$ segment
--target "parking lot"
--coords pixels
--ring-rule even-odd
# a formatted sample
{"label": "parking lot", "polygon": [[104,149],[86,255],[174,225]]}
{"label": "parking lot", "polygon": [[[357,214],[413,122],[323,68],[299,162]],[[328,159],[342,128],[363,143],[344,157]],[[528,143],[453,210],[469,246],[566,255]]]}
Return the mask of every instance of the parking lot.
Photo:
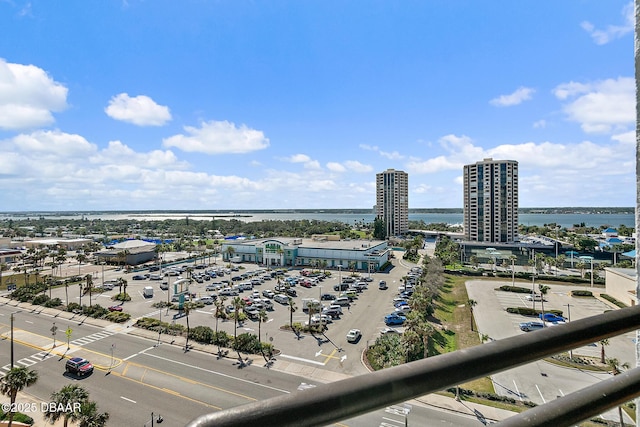
{"label": "parking lot", "polygon": [[[541,302],[530,301],[526,299],[527,294],[501,291],[497,289],[505,282],[472,280],[467,282],[467,290],[470,299],[476,300],[478,304],[474,309],[474,314],[479,331],[493,339],[500,339],[526,332],[520,331],[519,323],[540,320],[531,317],[506,312],[507,307],[532,307],[534,303],[537,309],[541,309]],[[599,314],[612,309],[610,305],[601,300],[591,297],[572,297],[571,290],[585,290],[585,286],[558,285],[545,283],[551,288],[545,297],[544,310],[560,310],[567,321],[575,320]],[[632,362],[635,353],[634,346],[635,333],[628,333],[611,339],[607,351],[608,357],[615,357],[622,361]],[[594,344],[574,350],[575,354],[596,357],[600,356],[600,346]],[[533,284],[516,283],[516,285],[527,287]],[[604,290],[594,287],[593,292],[598,293]]]}
{"label": "parking lot", "polygon": [[[289,304],[273,301],[273,309],[267,310],[267,320],[261,324],[262,341],[272,343],[280,352],[279,361],[289,360],[353,375],[367,372],[360,360],[362,351],[380,335],[387,327],[384,322],[384,316],[394,311],[393,301],[401,284],[400,280],[408,271],[401,260],[395,259],[393,268],[387,273],[360,273],[360,279],[368,279],[367,288],[358,293],[350,305],[342,307],[342,315],[327,324],[327,330],[322,334],[301,334],[297,336],[288,329],[281,328],[290,322]],[[153,303],[171,301],[174,295],[174,284],[179,282],[178,291],[187,289],[186,273],[176,276],[162,276],[162,280],[151,280],[147,277],[133,280],[133,276],[151,275],[158,272],[141,271],[127,273],[113,269],[105,271],[104,282],[114,281],[121,277],[127,280],[127,291],[132,300],[122,304],[124,312],[131,314],[132,319],[143,317],[154,317],[166,322],[174,322],[186,325],[185,317],[175,317],[177,310],[153,308]],[[188,292],[198,298],[219,294],[219,291],[207,290],[207,286],[227,280],[232,284],[246,283],[259,277],[264,279],[261,283],[254,281],[253,289],[246,289],[239,293],[239,297],[247,297],[257,291],[263,299],[263,291],[270,290],[276,293],[277,278],[265,279],[269,272],[263,270],[258,276],[233,281],[234,277],[264,269],[254,264],[240,264],[237,271],[232,271],[224,276],[198,282],[192,279],[188,285]],[[296,307],[292,320],[304,325],[309,319],[309,315],[303,311],[303,300],[312,299],[320,300],[323,294],[338,295],[333,287],[352,274],[348,271],[330,270],[330,276],[316,284],[305,287],[298,284],[293,287],[297,295],[293,297]],[[191,327],[203,325],[216,329],[215,305],[207,304],[190,312],[189,321]],[[120,291],[117,285],[113,289],[92,295],[92,303],[107,307],[116,304],[111,298]],[[237,325],[237,334],[247,332],[258,334],[258,321],[249,319]],[[234,320],[218,320],[218,329],[234,335]],[[347,342],[347,333],[355,327],[362,332],[362,338],[354,342]],[[79,289],[69,289],[69,302],[79,302]],[[65,288],[56,288],[52,295],[65,301]],[[294,269],[286,272],[286,277],[300,277],[301,269]],[[144,298],[145,288],[150,286],[153,290],[153,296]],[[381,291],[377,285],[381,279],[387,283],[387,289]],[[88,295],[83,295],[82,303],[88,305]],[[204,272],[204,269],[195,269],[192,264],[192,273]],[[234,296],[228,296],[225,305],[230,305]],[[321,303],[326,306],[332,302],[324,299]],[[93,283],[100,284],[101,277]],[[392,326],[401,331],[402,326]],[[161,286],[166,281],[169,286]]]}

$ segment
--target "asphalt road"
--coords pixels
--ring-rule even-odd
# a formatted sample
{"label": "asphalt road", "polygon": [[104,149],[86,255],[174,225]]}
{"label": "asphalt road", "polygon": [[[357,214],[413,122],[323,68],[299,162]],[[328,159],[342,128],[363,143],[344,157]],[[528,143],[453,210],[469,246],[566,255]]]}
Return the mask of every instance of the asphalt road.
{"label": "asphalt road", "polygon": [[[89,391],[91,399],[97,402],[100,410],[110,413],[109,425],[150,425],[151,413],[161,414],[167,425],[183,425],[198,415],[296,391],[304,384],[314,384],[308,379],[253,365],[241,367],[233,359],[218,359],[213,355],[196,351],[184,352],[180,347],[164,344],[157,345],[155,341],[128,334],[126,329],[115,324],[102,328],[85,324],[81,316],[66,320],[27,310],[15,314],[14,329],[14,359],[16,366],[27,366],[39,372],[40,380],[27,391],[42,401],[48,401],[50,394],[68,384],[80,384]],[[478,425],[478,417],[459,414],[452,414],[415,404],[407,416],[411,425],[430,425],[434,423],[453,426]],[[343,426],[383,426],[404,425],[404,406],[394,406],[339,423]],[[78,356],[90,359],[96,366],[94,373],[84,378],[78,378],[64,373],[65,356]],[[9,314],[16,308],[3,305],[0,309],[0,333],[6,336],[10,329]],[[4,373],[9,369],[10,340],[0,340],[0,364]],[[55,348],[50,330],[54,320],[60,330],[72,329],[68,345],[64,339],[57,339]]]}

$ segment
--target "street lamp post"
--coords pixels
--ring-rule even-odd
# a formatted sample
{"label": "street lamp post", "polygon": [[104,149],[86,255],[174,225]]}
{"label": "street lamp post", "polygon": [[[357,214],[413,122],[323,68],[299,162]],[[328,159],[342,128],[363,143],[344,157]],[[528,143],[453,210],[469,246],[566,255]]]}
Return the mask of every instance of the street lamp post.
{"label": "street lamp post", "polygon": [[[567,304],[567,318],[569,322],[571,321],[570,318],[570,304]],[[573,356],[572,353],[572,349],[570,349],[569,352],[570,360],[571,360]]]}
{"label": "street lamp post", "polygon": [[10,316],[10,355],[11,369],[15,368],[14,367],[14,316],[15,312],[12,312]]}

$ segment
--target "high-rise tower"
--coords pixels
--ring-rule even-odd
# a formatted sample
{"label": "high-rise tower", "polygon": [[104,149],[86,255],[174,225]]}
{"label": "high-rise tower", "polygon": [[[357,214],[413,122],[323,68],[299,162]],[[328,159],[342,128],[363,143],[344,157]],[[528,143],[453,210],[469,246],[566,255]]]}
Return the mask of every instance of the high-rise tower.
{"label": "high-rise tower", "polygon": [[376,174],[376,217],[384,221],[387,237],[403,235],[408,231],[408,174],[403,171],[398,171],[393,169],[389,169],[381,173]]}
{"label": "high-rise tower", "polygon": [[474,164],[464,166],[463,176],[464,184],[464,209],[463,218],[465,239],[470,241],[487,242],[513,242],[518,240],[518,162],[511,160],[503,160],[495,161],[490,157]]}

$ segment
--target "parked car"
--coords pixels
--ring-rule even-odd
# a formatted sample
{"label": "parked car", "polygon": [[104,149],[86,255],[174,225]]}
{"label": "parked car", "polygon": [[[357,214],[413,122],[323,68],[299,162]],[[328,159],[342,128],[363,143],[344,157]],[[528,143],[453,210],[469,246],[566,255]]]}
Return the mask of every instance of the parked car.
{"label": "parked car", "polygon": [[340,283],[342,284],[337,284],[333,286],[334,291],[344,291],[350,288],[348,283]]}
{"label": "parked car", "polygon": [[238,296],[239,294],[237,290],[236,289],[228,288],[224,288],[226,289],[222,289],[219,293],[219,295],[224,296]]}
{"label": "parked car", "polygon": [[201,298],[198,301],[202,302],[207,305],[212,305],[214,302],[215,298],[212,296],[205,296]]}
{"label": "parked car", "polygon": [[335,300],[336,298],[336,296],[332,294],[326,293],[325,293],[321,295],[321,300],[328,301]]}
{"label": "parked car", "polygon": [[287,288],[285,292],[288,296],[295,297],[297,296],[297,293],[295,289],[289,288],[288,290]]}
{"label": "parked car", "polygon": [[380,331],[381,335],[394,334],[400,333],[399,331],[393,328],[388,327],[386,328],[385,328]]}
{"label": "parked car", "polygon": [[[525,295],[525,299],[528,301],[532,301],[541,302],[543,301],[543,299],[542,295],[535,293],[537,294],[530,294],[526,296]],[[544,300],[545,302],[547,301],[545,300]]]}
{"label": "parked car", "polygon": [[277,302],[282,304],[286,304],[289,302],[289,298],[287,295],[281,294],[276,294],[273,298],[273,300]]}
{"label": "parked car", "polygon": [[384,290],[388,289],[388,287],[386,283],[386,281],[382,280],[379,283],[379,288],[380,290]]}
{"label": "parked car", "polygon": [[352,329],[347,333],[346,337],[348,342],[353,343],[357,343],[355,342],[359,341],[362,336],[361,330],[357,329]]}
{"label": "parked car", "polygon": [[273,291],[267,289],[262,292],[262,296],[266,298],[273,299],[275,295]]}
{"label": "parked car", "polygon": [[407,317],[404,317],[394,313],[395,314],[390,314],[385,316],[384,320],[386,325],[401,325],[405,322],[406,318]]}
{"label": "parked car", "polygon": [[341,306],[349,306],[350,304],[350,299],[347,297],[338,297],[337,299],[333,301],[333,305],[334,304]]}
{"label": "parked car", "polygon": [[523,331],[527,332],[535,330],[541,329],[544,327],[543,323],[539,322],[524,322],[519,324],[519,328]]}
{"label": "parked car", "polygon": [[86,359],[79,357],[75,357],[70,359],[66,363],[65,368],[66,372],[79,376],[89,375],[93,372],[94,368],[92,364]]}
{"label": "parked car", "polygon": [[119,305],[116,305],[108,307],[108,310],[112,312],[121,312],[123,311],[123,307]]}
{"label": "parked car", "polygon": [[159,286],[161,290],[168,290],[169,288],[168,282],[164,281],[159,285]]}
{"label": "parked car", "polygon": [[403,316],[405,312],[406,314],[412,310],[410,306],[408,305],[401,305],[403,306],[396,307],[395,310],[396,313],[402,313]]}
{"label": "parked car", "polygon": [[551,313],[540,313],[539,318],[545,322],[551,323],[554,324],[561,323],[565,323],[566,319],[564,317]]}

